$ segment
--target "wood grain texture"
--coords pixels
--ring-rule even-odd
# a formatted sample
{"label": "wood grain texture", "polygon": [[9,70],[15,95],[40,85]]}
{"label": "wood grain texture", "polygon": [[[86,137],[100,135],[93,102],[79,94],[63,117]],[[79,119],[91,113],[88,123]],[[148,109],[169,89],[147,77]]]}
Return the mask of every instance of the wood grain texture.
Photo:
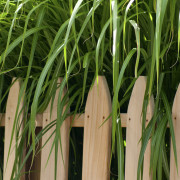
{"label": "wood grain texture", "polygon": [[[144,157],[144,164],[143,168],[144,166],[143,173],[143,180],[151,180],[152,178],[149,171],[150,167],[150,163],[151,147],[151,140],[149,140],[149,143],[147,145]],[[147,108],[146,121],[146,126],[147,126],[153,115],[154,111],[154,99],[152,95],[151,97]]]}
{"label": "wood grain texture", "polygon": [[96,81],[93,87],[90,91],[88,95],[85,111],[84,128],[84,133],[83,156],[83,167],[82,180],[106,180],[110,179],[110,161],[111,139],[111,122],[110,118],[102,127],[101,125],[111,112],[111,99],[106,79],[102,76],[98,76],[98,87]]}
{"label": "wood grain texture", "polygon": [[[14,163],[15,157],[15,148],[16,140],[15,138],[16,132],[19,132],[19,136],[20,136],[22,131],[23,125],[22,121],[23,119],[23,113],[20,114],[19,118],[17,118],[16,123],[17,124],[18,124],[19,129],[15,129],[15,133],[14,131],[11,147],[11,149],[10,147],[10,143],[12,132],[13,126],[15,119],[16,110],[18,102],[18,98],[20,89],[20,82],[18,79],[12,86],[10,89],[9,93],[6,107],[5,126],[5,133],[4,152],[4,180],[10,180],[11,175]],[[19,108],[19,113],[23,106],[23,104],[21,101]],[[24,175],[19,179],[24,180],[25,178],[25,177]],[[9,159],[8,157],[9,147],[10,148],[10,152]],[[15,78],[12,80],[15,81]],[[24,173],[24,168],[23,171]]]}
{"label": "wood grain texture", "polygon": [[[57,170],[57,180],[68,180],[68,171],[69,151],[69,135],[70,121],[70,117],[63,122],[63,123],[60,130],[61,136],[62,150],[63,154],[64,166],[63,164],[60,147],[59,145],[58,151]],[[55,165],[55,149],[53,149],[53,151],[48,162],[47,167],[46,164],[48,159],[52,144],[54,140],[55,135],[53,135],[46,145],[43,147],[41,157],[41,180],[47,180],[54,179]],[[52,110],[51,119],[50,117],[51,105],[51,101],[49,104],[47,108],[43,114],[43,128],[47,126],[50,122],[56,119],[57,119],[57,104],[58,100],[59,88],[56,92]],[[54,131],[56,127],[55,126],[48,130],[48,131],[42,138],[42,145],[44,145],[44,144],[53,132]],[[60,83],[61,81],[59,78],[58,82]],[[64,90],[64,95],[66,92],[66,90]]]}
{"label": "wood grain texture", "polygon": [[180,136],[180,84],[179,86],[175,96],[172,110],[172,116],[174,129],[176,144],[177,155],[178,165],[178,172],[179,174],[177,174],[177,169],[176,167],[174,155],[172,143],[171,144],[171,148],[170,165],[170,179],[173,180],[180,180],[180,141],[179,142]]}
{"label": "wood grain texture", "polygon": [[127,123],[127,113],[122,113],[120,114],[121,120],[121,125],[122,127],[126,127]]}
{"label": "wood grain texture", "polygon": [[73,116],[70,116],[71,124],[72,127],[84,127],[84,115],[86,114],[76,114],[74,119],[73,121]]}
{"label": "wood grain texture", "polygon": [[[73,120],[73,116],[74,115],[70,116],[71,124],[72,127],[84,127],[84,115],[86,114],[76,114],[75,117],[74,121],[71,120]],[[36,127],[42,127],[43,116],[42,114],[38,114],[36,115],[36,119],[35,121]],[[121,123],[122,127],[126,127],[127,117],[127,113],[122,113],[120,114],[121,118]],[[5,114],[0,113],[0,127],[6,126],[5,125]]]}
{"label": "wood grain texture", "polygon": [[[137,178],[137,173],[138,161],[141,145],[139,141],[141,137],[142,133],[142,110],[143,102],[146,86],[146,78],[142,76],[140,76],[137,80],[134,86],[131,96],[128,108],[128,113],[126,135],[126,152],[125,173],[125,179],[128,180],[133,180]],[[149,174],[150,158],[150,141],[147,146],[146,151],[144,157],[144,163],[143,180],[150,180],[151,178]],[[153,114],[153,110],[154,104],[153,98],[151,98],[148,106],[147,113],[147,121],[149,121]]]}

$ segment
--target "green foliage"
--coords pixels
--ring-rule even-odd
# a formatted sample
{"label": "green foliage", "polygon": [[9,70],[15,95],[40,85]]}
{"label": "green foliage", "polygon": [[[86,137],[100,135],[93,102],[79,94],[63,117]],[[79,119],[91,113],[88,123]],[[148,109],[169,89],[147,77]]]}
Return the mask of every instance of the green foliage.
{"label": "green foliage", "polygon": [[[12,77],[22,78],[22,83],[21,92],[19,98],[19,103],[22,99],[26,107],[24,119],[25,126],[20,143],[16,145],[16,158],[12,175],[17,180],[21,174],[20,171],[31,153],[33,153],[32,162],[35,155],[35,149],[36,145],[41,138],[50,128],[56,124],[55,136],[52,148],[55,147],[57,156],[58,144],[61,140],[59,128],[69,114],[68,109],[71,108],[71,114],[84,111],[85,104],[88,91],[95,79],[100,75],[105,75],[107,79],[113,102],[112,107],[112,153],[117,153],[118,171],[118,180],[124,179],[124,142],[122,129],[119,115],[120,111],[126,111],[129,97],[133,86],[137,78],[142,74],[148,77],[143,109],[143,117],[146,117],[146,110],[150,95],[154,95],[155,99],[155,104],[154,115],[146,129],[143,122],[142,146],[139,158],[138,175],[137,179],[140,179],[144,153],[148,142],[151,137],[152,140],[151,167],[153,178],[163,179],[163,171],[168,179],[169,172],[165,148],[165,135],[167,122],[169,123],[175,157],[177,157],[174,133],[171,116],[171,112],[173,100],[178,85],[180,81],[180,65],[179,61],[180,39],[180,5],[179,0],[126,0],[94,0],[88,1],[84,0],[66,1],[48,0],[44,1],[32,0],[24,0],[10,1],[0,0],[0,9],[0,109],[4,112],[7,95],[11,85],[10,82]],[[58,118],[54,121],[37,135],[35,132],[35,121],[36,113],[43,112],[46,108],[49,102],[53,98],[58,87],[60,88],[58,103]],[[22,164],[21,162],[23,145],[27,139],[29,151]],[[17,126],[19,120],[17,112],[11,140],[13,136],[18,137]],[[69,87],[66,96],[61,100],[63,90],[65,86]],[[56,82],[59,77],[63,78],[62,83],[57,86]],[[67,106],[65,112],[62,111],[65,105]]]}

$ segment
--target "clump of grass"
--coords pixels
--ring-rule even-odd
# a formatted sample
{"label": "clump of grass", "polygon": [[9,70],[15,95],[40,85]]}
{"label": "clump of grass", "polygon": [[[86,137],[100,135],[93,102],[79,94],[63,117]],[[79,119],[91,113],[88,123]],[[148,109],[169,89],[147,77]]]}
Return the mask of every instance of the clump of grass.
{"label": "clump of grass", "polygon": [[[6,87],[6,81],[1,77],[17,77],[23,80],[22,92],[26,92],[24,101],[27,108],[25,118],[29,112],[31,118],[24,121],[27,128],[24,132],[24,137],[28,136],[28,143],[32,137],[32,151],[34,156],[35,150],[35,145],[39,139],[43,136],[43,130],[36,138],[35,131],[35,116],[37,112],[43,112],[54,95],[56,88],[57,77],[63,77],[63,82],[60,86],[60,96],[61,98],[63,86],[73,87],[68,92],[69,100],[72,112],[76,112],[75,110],[83,111],[84,106],[87,94],[93,80],[99,75],[105,75],[111,92],[113,102],[112,109],[112,152],[120,152],[122,159],[118,159],[118,179],[123,179],[124,175],[124,162],[122,130],[121,125],[117,124],[116,120],[121,109],[126,110],[131,90],[136,79],[141,75],[146,75],[148,79],[145,98],[147,101],[153,93],[156,98],[155,107],[155,111],[149,133],[144,130],[142,137],[142,152],[139,157],[138,178],[139,179],[144,154],[143,148],[146,148],[147,140],[151,137],[157,143],[165,139],[165,133],[161,136],[155,136],[160,131],[166,132],[166,126],[162,124],[162,118],[167,117],[167,122],[171,125],[171,118],[169,115],[175,93],[180,80],[179,46],[180,42],[180,18],[179,13],[180,5],[177,0],[160,0],[154,1],[142,0],[130,1],[124,0],[120,1],[116,0],[105,1],[101,0],[86,1],[78,0],[60,1],[54,0],[40,1],[36,0],[30,1],[1,1],[0,12],[0,79],[1,87]],[[67,115],[62,116],[62,109],[66,102],[59,99],[58,106],[57,131],[54,145],[58,143],[59,134],[58,128]],[[16,160],[13,173],[12,171],[12,176],[19,177],[22,166]],[[171,133],[175,156],[176,158],[175,141],[173,127],[170,125],[170,133]],[[162,151],[153,150],[151,160],[158,157]],[[157,171],[157,163],[151,161],[153,165],[152,173],[154,178]],[[3,105],[4,100],[0,102],[1,108],[5,108]],[[143,108],[144,118],[146,111],[145,104]],[[163,149],[164,145],[163,142],[158,149]],[[117,138],[120,138],[121,144],[118,144]],[[1,88],[0,97],[3,97]],[[167,170],[165,175],[168,177]],[[22,138],[22,142],[26,140]]]}

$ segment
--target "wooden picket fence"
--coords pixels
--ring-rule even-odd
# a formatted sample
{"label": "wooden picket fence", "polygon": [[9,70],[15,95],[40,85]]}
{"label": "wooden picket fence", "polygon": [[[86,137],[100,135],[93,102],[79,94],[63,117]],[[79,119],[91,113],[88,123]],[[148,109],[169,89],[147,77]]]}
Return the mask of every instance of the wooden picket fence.
{"label": "wooden picket fence", "polygon": [[[72,117],[67,118],[63,123],[60,130],[61,134],[62,148],[64,162],[63,166],[60,149],[57,164],[58,162],[57,180],[68,180],[69,146],[69,131],[70,127],[84,127],[83,157],[82,178],[84,180],[106,180],[110,179],[110,164],[111,142],[111,122],[110,118],[101,128],[100,126],[109,115],[112,107],[111,103],[111,99],[107,83],[105,77],[99,75],[99,83],[97,89],[97,82],[89,92],[86,104],[85,113],[81,115],[76,115],[75,119],[72,123]],[[125,172],[125,180],[136,180],[137,172],[138,159],[140,151],[140,145],[139,141],[141,137],[141,121],[143,100],[146,86],[146,77],[141,76],[137,80],[134,86],[130,100],[127,113],[121,115],[122,127],[126,127],[126,149]],[[7,103],[6,114],[0,114],[1,126],[5,126],[5,134],[4,165],[7,163],[7,168],[4,168],[4,180],[10,180],[11,173],[15,157],[15,153],[13,149],[13,145],[15,145],[15,138],[13,142],[9,159],[7,162],[7,156],[13,123],[15,115],[20,87],[19,81],[16,81],[10,90]],[[53,136],[44,147],[40,153],[36,155],[34,163],[31,167],[26,164],[26,169],[35,173],[30,173],[21,177],[21,179],[44,180],[49,180],[54,179],[54,163],[55,157],[53,152],[46,167],[47,158],[50,152],[53,140]],[[177,141],[178,137],[180,138],[180,85],[175,96],[172,112],[178,159],[178,163],[180,164],[180,141]],[[44,128],[53,120],[57,118],[57,108],[58,89],[57,91],[54,102],[51,118],[50,117],[50,104],[43,114],[37,114],[36,119],[36,127]],[[144,161],[143,180],[150,180],[151,178],[149,174],[150,156],[150,141],[145,152]],[[174,158],[173,151],[171,151],[170,160],[170,180],[178,180],[180,177],[177,173]],[[154,100],[152,96],[148,107],[146,121],[149,122],[153,114]],[[38,148],[39,148],[43,145],[56,127],[52,128],[43,136]],[[63,93],[67,93],[65,89]],[[178,170],[180,173],[180,165]],[[23,105],[21,102],[21,108]]]}

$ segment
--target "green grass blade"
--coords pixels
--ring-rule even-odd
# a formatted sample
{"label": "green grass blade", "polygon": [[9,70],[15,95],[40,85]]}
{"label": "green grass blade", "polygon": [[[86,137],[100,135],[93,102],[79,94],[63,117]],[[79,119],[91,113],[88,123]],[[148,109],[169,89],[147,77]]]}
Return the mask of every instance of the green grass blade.
{"label": "green grass blade", "polygon": [[178,58],[179,58],[180,44],[180,12],[179,10],[179,14],[178,25]]}
{"label": "green grass blade", "polygon": [[112,148],[114,151],[115,142],[116,126],[117,122],[117,118],[118,104],[118,96],[122,81],[125,70],[130,61],[132,57],[136,51],[136,49],[132,49],[127,56],[122,66],[118,79],[116,88],[114,94],[112,106]]}
{"label": "green grass blade", "polygon": [[161,92],[162,96],[162,99],[165,107],[166,113],[168,119],[169,127],[170,127],[171,139],[173,147],[173,149],[175,160],[177,171],[178,174],[178,168],[177,155],[176,146],[176,142],[175,137],[173,124],[172,119],[172,115],[171,110],[167,97],[163,91]]}
{"label": "green grass blade", "polygon": [[64,42],[64,57],[65,63],[66,75],[67,73],[67,45],[66,45],[68,41],[69,36],[71,28],[75,20],[76,16],[77,13],[80,8],[80,6],[83,1],[84,0],[78,0],[78,1],[75,6],[74,8],[71,16],[69,22],[67,29],[67,30]]}
{"label": "green grass blade", "polygon": [[131,20],[129,21],[134,28],[136,37],[137,47],[137,55],[135,69],[135,76],[137,79],[137,74],[139,62],[140,56],[140,29],[137,24],[134,20]]}

